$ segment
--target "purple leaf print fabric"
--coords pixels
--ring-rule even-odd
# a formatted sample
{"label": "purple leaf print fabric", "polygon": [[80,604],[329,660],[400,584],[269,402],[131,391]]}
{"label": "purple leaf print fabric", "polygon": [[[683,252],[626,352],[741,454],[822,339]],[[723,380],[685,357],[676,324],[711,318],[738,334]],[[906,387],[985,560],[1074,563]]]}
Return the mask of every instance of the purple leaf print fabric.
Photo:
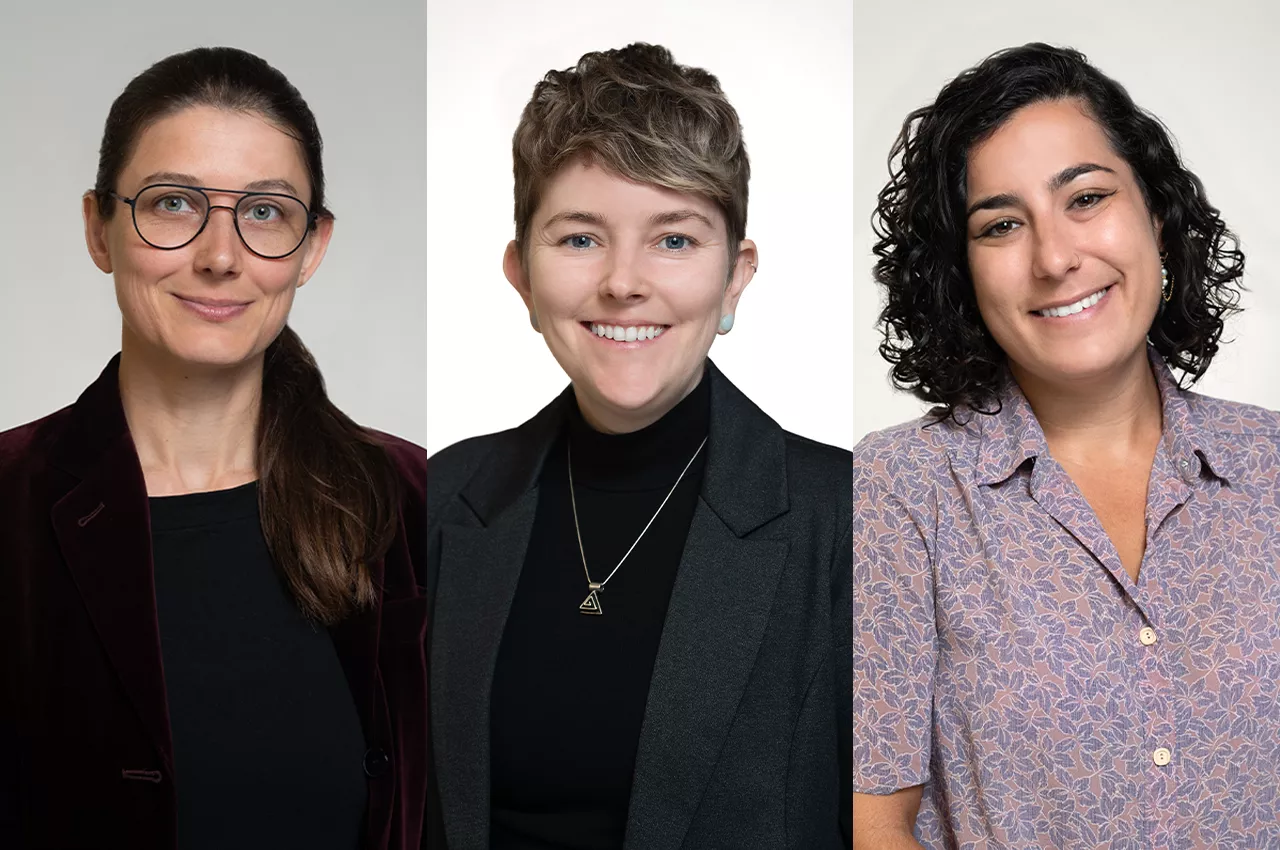
{"label": "purple leaf print fabric", "polygon": [[1277,850],[1280,841],[1280,414],[1180,390],[1154,350],[1150,357],[1162,398],[1163,432],[1147,489],[1147,547],[1137,582],[1131,580],[1088,503],[1052,456],[1030,407],[1012,382],[998,414],[973,416],[964,425],[911,423],[868,436],[855,448],[853,727],[854,790],[875,795],[925,784],[916,833],[925,848],[1132,848]]}

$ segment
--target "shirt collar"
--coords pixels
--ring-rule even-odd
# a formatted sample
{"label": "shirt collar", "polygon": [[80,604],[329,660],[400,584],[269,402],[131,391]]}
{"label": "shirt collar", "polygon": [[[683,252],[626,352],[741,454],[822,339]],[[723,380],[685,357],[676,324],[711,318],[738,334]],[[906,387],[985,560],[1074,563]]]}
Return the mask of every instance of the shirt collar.
{"label": "shirt collar", "polygon": [[[995,485],[1007,479],[1028,460],[1048,454],[1048,447],[1042,429],[1023,393],[1007,371],[998,410],[991,414],[975,414],[972,421],[980,436],[976,471],[980,485]],[[1189,482],[1198,479],[1203,465],[1207,472],[1223,480],[1229,480],[1231,468],[1231,446],[1204,427],[1189,401],[1189,394],[1179,387],[1166,363],[1154,347],[1148,345],[1148,356],[1161,398],[1163,422],[1162,437],[1168,457],[1172,459],[1180,475]]]}

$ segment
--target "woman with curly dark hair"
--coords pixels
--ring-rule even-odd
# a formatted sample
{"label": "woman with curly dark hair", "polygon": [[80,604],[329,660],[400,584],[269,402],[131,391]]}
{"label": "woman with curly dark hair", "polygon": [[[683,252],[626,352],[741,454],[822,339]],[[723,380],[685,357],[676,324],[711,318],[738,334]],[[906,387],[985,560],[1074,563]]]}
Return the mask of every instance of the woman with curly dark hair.
{"label": "woman with curly dark hair", "polygon": [[868,436],[855,451],[853,707],[855,847],[1280,846],[1280,451],[1280,414],[1189,392],[1217,353],[1224,321],[1236,308],[1245,257],[1197,178],[1183,164],[1165,127],[1076,51],[1033,44],[996,53],[947,84],[933,103],[909,115],[890,156],[892,174],[876,208],[876,277],[887,293],[881,347],[896,385],[937,406],[922,420]]}

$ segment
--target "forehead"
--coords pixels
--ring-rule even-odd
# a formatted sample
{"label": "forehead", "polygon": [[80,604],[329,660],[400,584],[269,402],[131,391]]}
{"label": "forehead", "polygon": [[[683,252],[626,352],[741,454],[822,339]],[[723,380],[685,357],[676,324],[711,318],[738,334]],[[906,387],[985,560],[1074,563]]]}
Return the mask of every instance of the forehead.
{"label": "forehead", "polygon": [[1114,151],[1101,126],[1074,100],[1056,100],[1032,104],[1017,111],[989,137],[970,151],[967,164],[967,182],[969,195],[1003,191],[1030,184],[1043,185],[1049,178],[1068,167],[1086,162],[1102,164],[1128,174],[1127,164]]}
{"label": "forehead", "polygon": [[675,210],[692,210],[704,215],[719,227],[723,227],[723,216],[717,204],[702,196],[630,180],[591,162],[576,158],[561,168],[543,185],[540,204],[534,216],[535,221],[544,220],[566,210],[577,210],[599,214],[610,221],[624,223],[644,221],[656,213]]}
{"label": "forehead", "polygon": [[122,189],[131,191],[142,187],[132,184],[156,172],[184,173],[199,177],[203,185],[222,189],[237,189],[251,182],[274,179],[288,180],[304,194],[303,201],[309,201],[309,183],[300,143],[259,114],[199,106],[188,108],[162,118],[144,129],[137,138],[120,180]]}

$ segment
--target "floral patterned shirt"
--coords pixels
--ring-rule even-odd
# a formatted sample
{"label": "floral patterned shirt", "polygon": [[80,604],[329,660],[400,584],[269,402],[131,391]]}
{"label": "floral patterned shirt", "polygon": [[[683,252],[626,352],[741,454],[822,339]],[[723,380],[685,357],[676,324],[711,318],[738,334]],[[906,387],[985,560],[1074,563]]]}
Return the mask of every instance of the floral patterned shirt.
{"label": "floral patterned shirt", "polygon": [[1146,549],[1136,582],[1130,578],[1091,507],[1056,460],[1027,401],[1012,383],[998,414],[973,416],[962,426],[919,421],[870,435],[854,451],[853,761],[855,791],[877,795],[924,784],[916,836],[926,848],[1201,848],[1280,849],[1280,413],[1180,391],[1160,357],[1151,353],[1163,408],[1163,434],[1150,475],[1146,509]]}

